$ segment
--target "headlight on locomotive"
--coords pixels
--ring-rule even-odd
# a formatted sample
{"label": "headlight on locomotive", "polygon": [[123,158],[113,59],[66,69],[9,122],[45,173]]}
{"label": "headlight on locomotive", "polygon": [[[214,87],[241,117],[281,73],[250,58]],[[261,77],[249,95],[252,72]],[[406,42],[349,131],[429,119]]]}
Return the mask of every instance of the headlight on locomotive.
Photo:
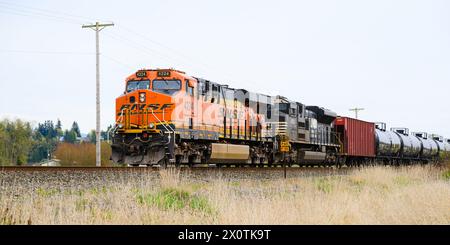
{"label": "headlight on locomotive", "polygon": [[154,129],[155,128],[155,124],[153,123],[151,123],[147,126],[151,129]]}
{"label": "headlight on locomotive", "polygon": [[141,103],[145,102],[146,97],[145,99],[146,96],[145,93],[139,93],[139,100]]}

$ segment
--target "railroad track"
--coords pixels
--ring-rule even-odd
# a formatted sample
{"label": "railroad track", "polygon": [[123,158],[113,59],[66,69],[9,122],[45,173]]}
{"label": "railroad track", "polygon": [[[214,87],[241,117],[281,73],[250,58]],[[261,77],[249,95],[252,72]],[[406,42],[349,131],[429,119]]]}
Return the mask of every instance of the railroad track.
{"label": "railroad track", "polygon": [[187,167],[177,167],[179,168],[171,167],[166,168],[156,167],[68,167],[54,166],[50,167],[46,166],[1,166],[0,170],[5,172],[12,171],[37,171],[60,172],[68,172],[66,171],[74,172],[78,171],[89,172],[99,172],[103,171],[110,172],[121,172],[138,171],[157,172],[163,169],[171,169],[183,172],[193,172],[191,173],[208,171],[215,172],[288,172],[286,173],[295,172],[313,172],[333,174],[348,172],[350,168],[340,168],[318,167],[287,167],[285,168],[281,166],[275,167],[209,167],[205,166]]}
{"label": "railroad track", "polygon": [[[255,170],[272,171],[281,170],[285,169],[282,166],[270,167],[219,167],[204,166],[184,167],[170,167],[164,168],[156,166],[150,167],[143,166],[141,167],[99,167],[91,166],[93,167],[78,166],[74,167],[56,166],[0,166],[0,170],[13,170],[46,171],[70,171],[75,170],[108,171],[110,170],[119,171],[135,170],[142,171],[147,170],[154,171],[158,171],[162,169],[176,169],[182,171],[187,171],[191,170],[195,171],[216,170],[240,170],[244,171],[249,170]],[[292,170],[298,171],[303,170],[338,170],[337,168],[321,167],[287,167],[287,171]]]}

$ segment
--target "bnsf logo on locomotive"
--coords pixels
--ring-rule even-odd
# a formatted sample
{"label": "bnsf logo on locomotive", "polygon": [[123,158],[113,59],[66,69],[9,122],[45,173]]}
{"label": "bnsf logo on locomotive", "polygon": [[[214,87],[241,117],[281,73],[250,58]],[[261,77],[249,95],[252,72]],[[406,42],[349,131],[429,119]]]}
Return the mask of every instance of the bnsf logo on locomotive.
{"label": "bnsf logo on locomotive", "polygon": [[[173,105],[172,103],[166,104],[161,104],[155,103],[157,104],[126,104],[122,105],[119,111],[121,111],[117,114],[120,115],[121,114],[123,110],[128,109],[132,111],[135,110],[141,111],[145,110],[154,111],[161,111],[167,109],[171,109]],[[139,112],[137,113],[132,113],[134,114],[138,114],[143,112]]]}

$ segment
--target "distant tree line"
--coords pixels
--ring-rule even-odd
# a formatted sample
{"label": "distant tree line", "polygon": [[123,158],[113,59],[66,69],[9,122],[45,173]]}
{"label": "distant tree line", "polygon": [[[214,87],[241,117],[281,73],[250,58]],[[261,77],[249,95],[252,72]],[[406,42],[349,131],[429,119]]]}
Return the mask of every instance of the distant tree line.
{"label": "distant tree line", "polygon": [[[54,154],[58,147],[63,142],[67,145],[63,148],[68,149],[72,145],[80,143],[81,133],[77,122],[73,122],[71,129],[63,131],[61,121],[58,119],[55,125],[50,119],[42,123],[38,123],[37,127],[33,128],[30,123],[18,119],[13,121],[5,119],[0,122],[0,165],[25,165],[29,163],[37,163],[47,159],[53,158]],[[92,131],[88,136],[89,142],[95,143],[95,130],[92,137]],[[102,132],[102,138],[106,139],[106,132]],[[65,153],[61,149],[60,154]],[[76,156],[70,156],[76,159]],[[83,149],[79,147],[76,149]]]}
{"label": "distant tree line", "polygon": [[[96,132],[95,130],[91,130],[88,134],[87,137],[89,140],[89,142],[95,144],[96,142]],[[110,131],[112,127],[112,125],[109,125],[106,131],[101,131],[101,139],[106,140],[109,138],[107,134],[111,132]]]}

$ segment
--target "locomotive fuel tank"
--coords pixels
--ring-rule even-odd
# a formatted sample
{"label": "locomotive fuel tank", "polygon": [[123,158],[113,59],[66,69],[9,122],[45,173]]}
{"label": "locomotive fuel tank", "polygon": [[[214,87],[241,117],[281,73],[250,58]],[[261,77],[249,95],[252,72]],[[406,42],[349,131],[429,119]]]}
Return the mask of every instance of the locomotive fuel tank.
{"label": "locomotive fuel tank", "polygon": [[376,136],[376,142],[377,156],[397,156],[400,154],[401,148],[401,140],[399,136],[394,132],[390,131],[386,131],[386,128],[384,123],[377,123],[375,132]]}
{"label": "locomotive fuel tank", "polygon": [[403,157],[412,158],[416,158],[420,157],[420,155],[422,148],[422,144],[420,140],[415,136],[411,135],[409,135],[409,130],[405,128],[392,128],[391,131],[394,131],[401,138],[402,144],[402,153]]}

